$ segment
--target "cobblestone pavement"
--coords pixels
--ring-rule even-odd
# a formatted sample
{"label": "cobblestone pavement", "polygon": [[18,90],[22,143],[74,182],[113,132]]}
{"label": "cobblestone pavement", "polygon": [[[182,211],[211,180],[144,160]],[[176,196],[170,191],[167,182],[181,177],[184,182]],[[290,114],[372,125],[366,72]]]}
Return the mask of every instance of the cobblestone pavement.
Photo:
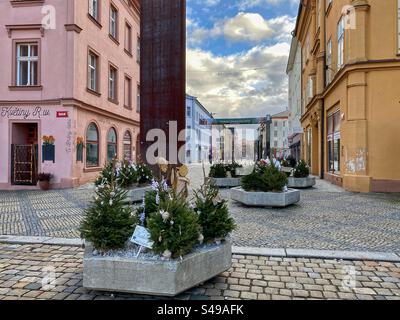
{"label": "cobblestone pavement", "polygon": [[[231,269],[201,286],[188,291],[175,298],[182,300],[253,299],[265,300],[302,299],[334,299],[365,300],[370,299],[393,300],[400,300],[400,264],[362,261],[346,261],[311,259],[272,258],[249,256],[234,255]],[[124,294],[113,294],[101,292],[89,291],[82,287],[82,249],[75,247],[66,247],[42,245],[13,245],[0,243],[0,299],[41,299],[72,300],[115,299],[155,299],[155,297]],[[48,288],[43,287],[43,277],[52,271],[55,273],[55,282],[45,281],[45,285],[50,283]],[[355,278],[350,275],[354,272]]]}
{"label": "cobblestone pavement", "polygon": [[[400,252],[400,194],[358,194],[346,192],[324,181],[319,181],[315,189],[301,191],[301,202],[287,209],[265,209],[245,207],[233,201],[229,201],[230,211],[239,226],[233,235],[234,244],[239,246],[282,248],[370,251]],[[39,191],[22,191],[14,192],[0,191],[0,235],[45,236],[71,238],[80,236],[77,229],[85,208],[93,195],[93,189],[85,187],[78,189],[43,192]],[[193,186],[198,186],[203,179],[202,167],[198,166],[191,166],[190,177]],[[229,190],[222,190],[223,197],[230,199]]]}

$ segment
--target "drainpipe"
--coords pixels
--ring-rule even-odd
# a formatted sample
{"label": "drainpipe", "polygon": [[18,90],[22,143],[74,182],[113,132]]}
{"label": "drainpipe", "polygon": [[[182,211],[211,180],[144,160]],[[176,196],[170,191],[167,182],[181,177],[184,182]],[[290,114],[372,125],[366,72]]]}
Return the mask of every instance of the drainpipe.
{"label": "drainpipe", "polygon": [[[325,124],[325,107],[324,98],[322,98],[321,101],[321,116],[320,114],[321,120],[321,152],[320,159],[321,163],[320,178],[323,179],[325,178]],[[324,45],[325,51],[324,55],[323,68],[324,66],[323,79],[324,83],[323,84],[324,90],[323,88],[323,93],[325,92],[326,84],[326,79],[327,81],[326,74],[327,69],[326,60],[326,21],[325,14],[323,20],[324,34],[323,32],[324,37],[323,42],[324,40]],[[324,5],[324,13],[326,8]],[[325,4],[326,6],[326,1]]]}

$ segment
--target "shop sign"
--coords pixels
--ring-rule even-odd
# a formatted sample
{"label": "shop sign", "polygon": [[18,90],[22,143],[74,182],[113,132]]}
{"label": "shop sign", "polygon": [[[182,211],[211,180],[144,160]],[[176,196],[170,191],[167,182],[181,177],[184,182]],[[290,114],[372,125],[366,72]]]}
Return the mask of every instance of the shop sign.
{"label": "shop sign", "polygon": [[68,111],[57,111],[56,113],[56,117],[59,118],[68,118],[69,116]]}
{"label": "shop sign", "polygon": [[12,107],[3,107],[2,106],[0,114],[2,118],[12,119],[10,118],[21,118],[25,120],[29,118],[35,118],[39,119],[50,116],[50,110],[39,107],[28,108],[18,107],[10,106]]}

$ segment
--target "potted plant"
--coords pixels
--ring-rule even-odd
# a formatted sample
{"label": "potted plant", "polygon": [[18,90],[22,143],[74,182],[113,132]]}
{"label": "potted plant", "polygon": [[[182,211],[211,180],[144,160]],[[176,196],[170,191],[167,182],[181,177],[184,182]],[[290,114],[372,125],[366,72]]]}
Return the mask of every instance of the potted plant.
{"label": "potted plant", "polygon": [[76,139],[76,153],[77,151],[76,158],[77,162],[83,162],[83,156],[84,142],[84,138],[82,136],[78,136]]}
{"label": "potted plant", "polygon": [[[197,193],[195,204],[190,204],[184,193],[179,192],[178,182],[171,177],[179,175],[176,170],[171,166],[161,171],[162,175],[167,172],[172,176],[162,177],[158,180],[153,180],[151,192],[147,193],[142,206],[135,213],[130,213],[129,208],[123,205],[126,192],[121,191],[117,184],[112,182],[116,180],[115,170],[111,172],[111,183],[105,185],[97,190],[95,200],[88,210],[80,228],[82,236],[86,241],[83,263],[83,286],[90,290],[118,292],[165,296],[175,296],[212,278],[229,269],[232,263],[231,241],[228,236],[235,226],[229,216],[226,203],[220,200],[217,192],[205,191]],[[167,181],[175,180],[171,187]]]}
{"label": "potted plant", "polygon": [[39,173],[37,177],[37,181],[38,179],[40,189],[46,191],[50,189],[50,180],[52,179],[52,175],[49,173]]}
{"label": "potted plant", "polygon": [[52,135],[48,136],[44,135],[42,138],[43,142],[42,149],[42,160],[43,162],[48,161],[52,161],[54,164],[55,160],[55,139]]}
{"label": "potted plant", "polygon": [[252,174],[245,176],[242,180],[242,187],[232,189],[231,195],[232,199],[248,206],[261,207],[286,207],[300,201],[300,192],[296,190],[287,189],[288,178],[284,172],[280,171],[278,167],[268,161],[260,161],[256,166]]}
{"label": "potted plant", "polygon": [[289,177],[288,182],[288,186],[291,188],[300,189],[305,188],[309,188],[315,186],[316,182],[316,181],[315,177],[310,177],[310,169],[306,162],[303,160],[301,160],[294,169],[293,172],[293,176]]}
{"label": "potted plant", "polygon": [[241,182],[241,178],[236,175],[236,169],[241,166],[235,163],[229,164],[218,163],[220,164],[215,164],[211,166],[209,176],[209,182],[213,185],[217,187],[224,188],[229,188],[239,186]]}

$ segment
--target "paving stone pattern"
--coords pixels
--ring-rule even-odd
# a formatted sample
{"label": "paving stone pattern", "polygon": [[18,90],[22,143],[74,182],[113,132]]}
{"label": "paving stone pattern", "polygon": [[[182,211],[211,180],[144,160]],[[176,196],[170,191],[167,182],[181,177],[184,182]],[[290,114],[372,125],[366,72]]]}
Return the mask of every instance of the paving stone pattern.
{"label": "paving stone pattern", "polygon": [[[231,269],[201,286],[190,290],[175,298],[181,300],[218,300],[239,299],[266,300],[311,299],[386,300],[400,300],[400,263],[375,262],[363,261],[345,261],[314,259],[270,258],[254,256],[234,255]],[[13,245],[0,243],[0,300],[30,299],[79,300],[161,299],[158,297],[88,291],[82,287],[82,264],[83,250],[77,247],[67,247],[43,245]],[[55,273],[55,282],[49,281],[42,283],[44,275],[51,275],[50,271]],[[50,287],[42,287],[48,283]]]}
{"label": "paving stone pattern", "polygon": [[[342,250],[388,252],[400,253],[400,194],[357,194],[347,192],[324,181],[318,180],[316,188],[301,191],[301,202],[286,209],[256,208],[249,208],[230,200],[230,191],[225,189],[221,191],[223,197],[229,200],[230,211],[238,226],[237,230],[233,233],[233,241],[236,246],[333,250]],[[66,238],[79,237],[78,227],[85,209],[93,196],[93,188],[83,187],[78,189],[42,191],[0,191],[0,235],[43,236]],[[200,185],[203,179],[202,167],[194,164],[189,170],[193,188]]]}

